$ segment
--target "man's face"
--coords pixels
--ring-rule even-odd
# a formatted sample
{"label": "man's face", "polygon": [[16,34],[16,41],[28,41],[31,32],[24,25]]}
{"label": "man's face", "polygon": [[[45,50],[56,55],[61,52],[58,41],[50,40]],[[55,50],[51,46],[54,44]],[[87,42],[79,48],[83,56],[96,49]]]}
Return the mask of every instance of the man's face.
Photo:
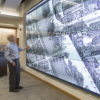
{"label": "man's face", "polygon": [[14,35],[12,35],[10,39],[12,42],[15,42],[16,39]]}

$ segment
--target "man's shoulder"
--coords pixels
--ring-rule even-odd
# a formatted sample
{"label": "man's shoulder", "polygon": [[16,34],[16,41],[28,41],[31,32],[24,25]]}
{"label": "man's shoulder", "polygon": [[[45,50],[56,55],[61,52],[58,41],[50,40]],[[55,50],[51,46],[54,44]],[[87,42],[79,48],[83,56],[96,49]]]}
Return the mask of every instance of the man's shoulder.
{"label": "man's shoulder", "polygon": [[6,47],[10,47],[10,43],[8,43],[7,42]]}

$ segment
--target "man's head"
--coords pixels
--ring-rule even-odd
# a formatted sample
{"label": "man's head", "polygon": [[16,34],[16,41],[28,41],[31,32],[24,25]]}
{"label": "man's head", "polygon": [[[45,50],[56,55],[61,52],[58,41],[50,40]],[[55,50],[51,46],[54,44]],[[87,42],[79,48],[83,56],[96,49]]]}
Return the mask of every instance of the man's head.
{"label": "man's head", "polygon": [[7,39],[11,42],[15,42],[16,39],[14,35],[13,34],[9,34],[7,37]]}

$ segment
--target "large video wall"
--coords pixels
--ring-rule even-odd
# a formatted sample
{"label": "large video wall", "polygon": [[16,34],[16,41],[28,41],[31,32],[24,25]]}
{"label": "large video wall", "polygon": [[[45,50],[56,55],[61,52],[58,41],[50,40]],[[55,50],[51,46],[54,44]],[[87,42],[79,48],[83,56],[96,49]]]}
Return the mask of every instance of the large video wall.
{"label": "large video wall", "polygon": [[100,0],[50,0],[38,7],[33,10],[32,9],[26,13],[26,32],[27,46],[28,46],[32,47],[27,51],[27,56],[26,60],[27,62],[27,66],[31,67],[32,68],[43,72],[60,79],[65,81],[76,85],[82,88],[93,92],[97,94],[100,94]]}

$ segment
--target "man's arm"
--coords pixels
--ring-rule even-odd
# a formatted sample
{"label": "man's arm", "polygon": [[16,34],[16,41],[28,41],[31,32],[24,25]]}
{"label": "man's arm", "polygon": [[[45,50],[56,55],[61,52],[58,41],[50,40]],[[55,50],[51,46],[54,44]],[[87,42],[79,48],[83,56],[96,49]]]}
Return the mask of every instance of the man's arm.
{"label": "man's arm", "polygon": [[25,50],[25,48],[21,48],[16,44],[18,48],[19,53],[20,52]]}
{"label": "man's arm", "polygon": [[25,48],[22,48],[18,47],[18,51],[20,52],[25,50]]}
{"label": "man's arm", "polygon": [[5,50],[5,58],[11,63],[13,63],[13,60],[10,58],[9,54],[10,56],[10,49],[8,45],[6,45]]}
{"label": "man's arm", "polygon": [[27,47],[23,48],[18,47],[19,52],[22,51],[23,51],[30,48],[28,45]]}

